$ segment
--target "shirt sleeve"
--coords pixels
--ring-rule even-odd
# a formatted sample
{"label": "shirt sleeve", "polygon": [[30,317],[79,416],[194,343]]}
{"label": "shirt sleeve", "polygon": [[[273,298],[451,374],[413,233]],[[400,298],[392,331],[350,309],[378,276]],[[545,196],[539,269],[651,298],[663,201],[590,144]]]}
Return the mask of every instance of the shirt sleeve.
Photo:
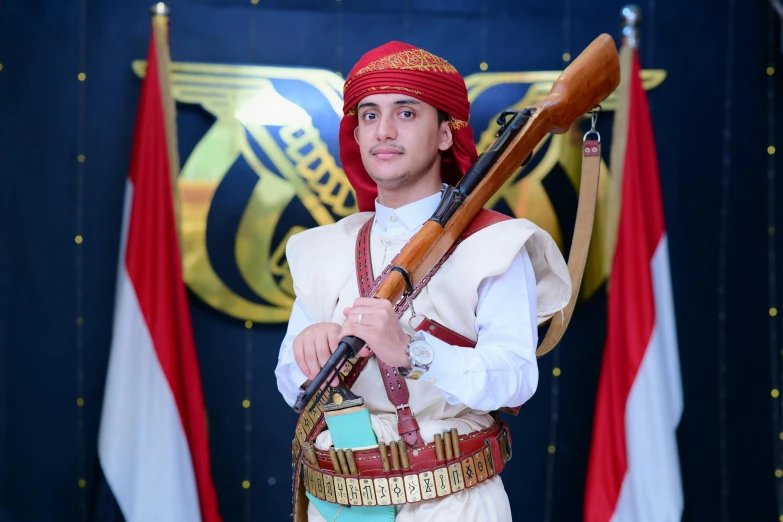
{"label": "shirt sleeve", "polygon": [[535,352],[538,340],[536,313],[536,285],[534,272],[527,250],[523,248],[504,273],[484,279],[480,284],[476,315],[476,330],[478,341],[475,349],[454,346],[438,339],[425,331],[418,334],[433,346],[434,358],[430,368],[419,378],[429,381],[439,388],[450,404],[462,403],[475,410],[490,411],[505,407],[513,407],[523,404],[534,394],[538,383],[538,368]]}
{"label": "shirt sleeve", "polygon": [[275,373],[278,389],[289,406],[293,407],[299,392],[299,388],[307,379],[296,362],[293,347],[294,339],[306,328],[315,323],[314,318],[297,297],[294,303],[288,325],[288,329],[281,346]]}

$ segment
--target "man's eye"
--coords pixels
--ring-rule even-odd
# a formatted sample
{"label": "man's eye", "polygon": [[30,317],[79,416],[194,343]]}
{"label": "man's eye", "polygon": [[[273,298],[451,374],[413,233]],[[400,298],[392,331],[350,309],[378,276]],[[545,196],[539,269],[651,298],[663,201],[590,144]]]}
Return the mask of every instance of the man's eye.
{"label": "man's eye", "polygon": [[375,119],[376,115],[373,113],[369,112],[364,114],[364,119],[366,120],[370,120]]}
{"label": "man's eye", "polygon": [[401,114],[404,118],[409,118],[413,117],[413,113],[410,111],[402,111]]}

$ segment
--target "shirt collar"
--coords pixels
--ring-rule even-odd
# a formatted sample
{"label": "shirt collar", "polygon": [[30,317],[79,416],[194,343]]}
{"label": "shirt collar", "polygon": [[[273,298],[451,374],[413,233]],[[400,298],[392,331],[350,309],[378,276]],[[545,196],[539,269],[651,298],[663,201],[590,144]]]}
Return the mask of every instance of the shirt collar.
{"label": "shirt collar", "polygon": [[430,218],[437,208],[442,198],[442,191],[433,195],[395,209],[381,205],[376,198],[375,205],[376,212],[375,219],[375,225],[383,232],[395,233],[396,232],[412,232],[416,230],[420,227]]}

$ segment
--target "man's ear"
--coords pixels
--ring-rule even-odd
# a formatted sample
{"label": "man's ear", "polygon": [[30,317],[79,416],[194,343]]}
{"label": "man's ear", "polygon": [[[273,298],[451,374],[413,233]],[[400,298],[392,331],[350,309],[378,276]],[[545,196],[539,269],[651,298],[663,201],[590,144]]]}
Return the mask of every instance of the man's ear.
{"label": "man's ear", "polygon": [[354,137],[358,145],[359,142],[358,137],[358,132],[359,128],[358,125],[354,128],[353,133]]}
{"label": "man's ear", "polygon": [[451,126],[448,120],[441,123],[439,130],[440,135],[439,146],[439,150],[444,151],[448,150],[453,144],[453,136]]}

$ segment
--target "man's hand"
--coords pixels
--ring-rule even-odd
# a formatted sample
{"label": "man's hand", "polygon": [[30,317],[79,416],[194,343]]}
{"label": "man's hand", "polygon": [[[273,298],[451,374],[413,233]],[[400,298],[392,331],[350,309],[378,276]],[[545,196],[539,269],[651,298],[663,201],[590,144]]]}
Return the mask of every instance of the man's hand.
{"label": "man's hand", "polygon": [[[311,380],[317,375],[332,353],[338,346],[341,338],[340,333],[341,325],[335,323],[324,322],[314,324],[304,329],[294,340],[293,346],[296,362],[303,373]],[[331,384],[336,385],[336,380]]]}
{"label": "man's hand", "polygon": [[406,351],[410,338],[403,330],[394,312],[391,302],[385,299],[365,298],[359,298],[354,301],[354,306],[343,310],[346,319],[338,335],[338,340],[345,336],[352,335],[361,338],[381,361],[393,366],[410,368],[411,364]]}

